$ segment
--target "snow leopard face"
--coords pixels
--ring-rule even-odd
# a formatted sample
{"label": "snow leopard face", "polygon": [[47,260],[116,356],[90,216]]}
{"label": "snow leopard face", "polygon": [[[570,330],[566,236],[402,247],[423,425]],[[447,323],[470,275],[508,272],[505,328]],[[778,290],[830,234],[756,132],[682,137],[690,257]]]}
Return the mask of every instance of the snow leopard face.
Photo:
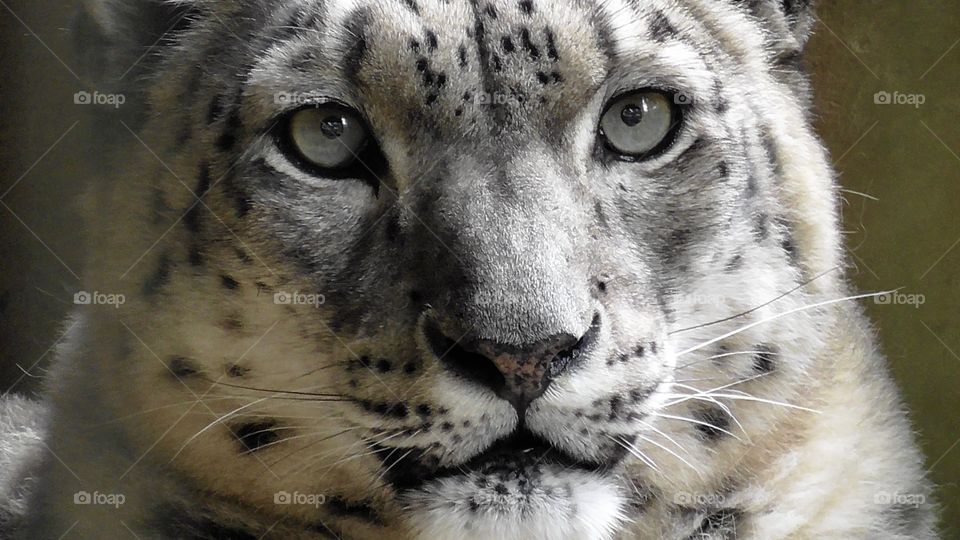
{"label": "snow leopard face", "polygon": [[[181,2],[147,17],[174,26],[148,60],[143,87],[150,111],[138,132],[137,169],[126,167],[114,185],[138,228],[106,235],[103,261],[138,259],[124,279],[133,300],[119,311],[128,345],[110,361],[123,387],[116,390],[119,410],[151,412],[126,420],[134,439],[156,444],[150,458],[168,464],[194,489],[310,530],[356,539],[391,533],[436,538],[612,538],[655,506],[692,534],[731,527],[747,510],[689,494],[715,493],[736,483],[734,465],[756,435],[798,411],[806,366],[819,347],[816,311],[804,308],[832,292],[819,278],[837,263],[831,178],[821,149],[804,119],[806,90],[797,66],[810,18],[805,2],[454,0],[273,2]],[[123,22],[132,10],[107,1],[90,13],[96,25],[116,43],[136,33]],[[151,509],[169,529],[205,513],[186,505]]]}

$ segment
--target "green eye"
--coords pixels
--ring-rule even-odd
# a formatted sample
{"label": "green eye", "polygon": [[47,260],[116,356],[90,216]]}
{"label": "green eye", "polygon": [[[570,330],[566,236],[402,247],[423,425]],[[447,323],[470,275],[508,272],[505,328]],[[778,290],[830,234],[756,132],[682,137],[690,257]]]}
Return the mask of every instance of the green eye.
{"label": "green eye", "polygon": [[295,158],[312,166],[322,169],[341,169],[352,164],[363,151],[369,139],[369,135],[365,126],[358,114],[344,107],[336,105],[322,105],[298,110],[291,115],[288,122],[286,137],[289,142],[289,150],[295,153]]}
{"label": "green eye", "polygon": [[678,118],[676,107],[668,95],[657,91],[637,91],[616,98],[607,108],[601,119],[600,126],[602,135],[611,150],[625,156],[640,158],[648,157],[669,145],[672,141]]}

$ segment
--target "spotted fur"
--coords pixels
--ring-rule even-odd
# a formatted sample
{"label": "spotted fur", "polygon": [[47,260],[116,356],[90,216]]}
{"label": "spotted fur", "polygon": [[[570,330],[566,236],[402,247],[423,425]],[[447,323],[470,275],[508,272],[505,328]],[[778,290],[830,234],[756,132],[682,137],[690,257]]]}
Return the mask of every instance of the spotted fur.
{"label": "spotted fur", "polygon": [[[79,309],[79,338],[64,350],[50,380],[52,414],[45,458],[21,531],[22,537],[147,538],[595,538],[933,538],[933,505],[907,421],[873,337],[844,280],[835,184],[826,153],[808,123],[809,91],[799,60],[814,19],[808,2],[763,0],[388,0],[90,1],[77,19],[98,84],[130,93],[121,156],[93,189],[88,289],[124,293],[129,301],[118,309]],[[330,96],[357,109],[369,123],[385,158],[355,179],[319,178],[293,166],[274,142],[273,127],[295,96]],[[598,117],[611,97],[640,87],[669,91],[683,111],[683,124],[668,151],[649,160],[621,160],[598,143]],[[479,380],[492,373],[465,344],[477,341],[515,350],[553,336],[573,336],[579,343],[543,396],[515,407]],[[80,490],[126,495],[119,508],[71,503]],[[552,456],[533,456],[529,441],[508,438],[521,424]],[[282,301],[294,293],[322,297],[311,305]],[[282,495],[317,495],[307,503],[283,504]],[[136,66],[119,84],[113,70]]]}

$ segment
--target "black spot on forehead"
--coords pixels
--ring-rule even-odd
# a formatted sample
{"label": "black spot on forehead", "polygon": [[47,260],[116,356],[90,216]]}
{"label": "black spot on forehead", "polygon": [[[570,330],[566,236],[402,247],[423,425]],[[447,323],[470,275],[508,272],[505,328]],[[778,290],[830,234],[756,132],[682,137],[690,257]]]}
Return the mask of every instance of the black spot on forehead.
{"label": "black spot on forehead", "polygon": [[650,18],[649,27],[652,39],[659,42],[663,42],[676,36],[678,31],[665,14],[659,10],[655,10]]}
{"label": "black spot on forehead", "polygon": [[717,166],[717,174],[720,181],[726,181],[729,177],[729,164],[725,161],[720,161]]}
{"label": "black spot on forehead", "polygon": [[435,32],[431,30],[426,30],[426,36],[428,47],[431,51],[435,51],[438,47],[438,38]]}
{"label": "black spot on forehead", "polygon": [[521,44],[523,48],[527,53],[531,59],[536,60],[540,58],[541,52],[538,46],[532,41],[530,31],[528,27],[523,27],[520,32]]}
{"label": "black spot on forehead", "polygon": [[555,40],[555,36],[552,30],[548,26],[544,31],[547,43],[548,58],[552,61],[557,62],[560,58],[559,53],[557,49]]}

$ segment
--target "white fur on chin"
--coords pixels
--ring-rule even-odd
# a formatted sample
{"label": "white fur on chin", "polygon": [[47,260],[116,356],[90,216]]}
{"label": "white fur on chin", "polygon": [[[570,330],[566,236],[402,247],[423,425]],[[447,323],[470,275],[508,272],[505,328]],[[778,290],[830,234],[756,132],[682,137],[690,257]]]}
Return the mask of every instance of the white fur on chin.
{"label": "white fur on chin", "polygon": [[[408,519],[418,539],[483,540],[494,538],[504,540],[609,540],[626,519],[623,510],[626,500],[612,478],[582,471],[570,471],[558,466],[543,466],[541,475],[533,488],[520,493],[517,479],[501,481],[494,477],[474,473],[435,480],[405,497]],[[489,482],[483,487],[478,486],[485,478]]]}

